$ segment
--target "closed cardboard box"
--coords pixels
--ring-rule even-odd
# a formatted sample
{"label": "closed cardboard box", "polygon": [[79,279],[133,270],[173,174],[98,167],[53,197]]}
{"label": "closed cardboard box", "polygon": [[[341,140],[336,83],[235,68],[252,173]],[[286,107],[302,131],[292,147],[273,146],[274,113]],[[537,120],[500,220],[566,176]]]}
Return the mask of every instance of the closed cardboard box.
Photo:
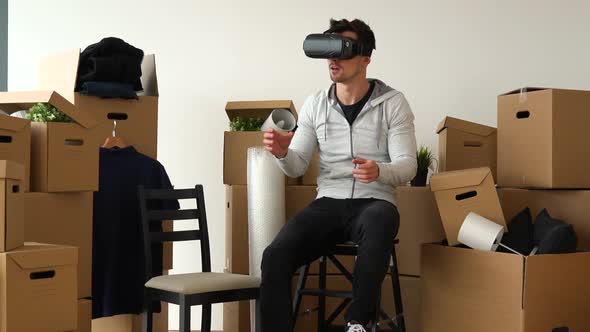
{"label": "closed cardboard box", "polygon": [[317,185],[317,177],[319,176],[320,166],[319,152],[317,149],[313,154],[307,169],[306,173],[303,175],[302,180],[302,185],[313,185],[313,186]]}
{"label": "closed cardboard box", "polygon": [[78,327],[74,332],[91,332],[92,330],[91,321],[92,323],[92,301],[88,299],[79,299],[78,302]]}
{"label": "closed cardboard box", "polygon": [[25,172],[22,184],[22,192],[28,192],[30,187],[30,166],[31,144],[31,126],[30,121],[23,119],[2,115],[0,115],[0,160],[8,160],[16,162],[24,166]]}
{"label": "closed cardboard box", "polygon": [[547,209],[551,216],[573,225],[578,241],[578,250],[585,251],[590,251],[590,190],[532,190],[508,188],[500,188],[498,192],[503,210],[507,220],[510,220],[526,207],[530,208],[533,218],[537,216],[543,209]]}
{"label": "closed cardboard box", "polygon": [[449,244],[453,246],[459,244],[457,239],[459,231],[467,215],[471,212],[476,213],[498,224],[506,226],[491,172],[490,168],[478,168],[467,170],[446,172],[437,174],[431,177],[430,181],[431,189],[434,193],[447,239]]}
{"label": "closed cardboard box", "polygon": [[586,143],[587,125],[590,121],[590,91],[582,91],[555,89],[527,88],[526,92],[517,90],[498,96],[498,184],[502,187],[556,188],[569,189],[590,188],[590,176],[585,167],[590,161],[590,145]]}
{"label": "closed cardboard box", "polygon": [[91,132],[95,147],[102,145],[107,137],[111,136],[116,120],[116,135],[121,138],[129,145],[134,146],[137,151],[150,157],[156,159],[157,155],[158,113],[158,90],[154,55],[145,55],[142,64],[142,75],[141,80],[144,92],[138,93],[138,99],[126,100],[117,98],[113,99],[104,99],[92,96],[86,96],[74,91],[77,77],[77,71],[80,54],[79,48],[59,54],[53,55],[43,58],[39,66],[38,81],[38,88],[46,90],[56,90],[69,101],[79,110],[93,115],[98,123]]}
{"label": "closed cardboard box", "polygon": [[[223,183],[229,185],[247,185],[247,152],[248,148],[263,145],[263,132],[259,131],[225,131],[224,138]],[[266,119],[274,109],[280,108],[289,110],[297,119],[297,114],[293,102],[289,100],[277,100],[273,101],[253,101],[227,102],[225,110],[230,121],[238,117]],[[300,179],[290,178],[286,177],[286,185],[296,185],[300,184]]]}
{"label": "closed cardboard box", "polygon": [[[400,277],[400,281],[402,296],[403,309],[407,332],[420,332],[420,279],[413,277]],[[302,332],[317,331],[317,319],[318,301],[317,297],[307,296],[303,296],[301,305],[295,328],[295,332]],[[386,276],[382,285],[382,308],[392,319],[395,315],[396,311],[393,298],[391,276]],[[327,277],[327,289],[349,291],[351,290],[351,285],[344,276],[338,276],[332,275]],[[333,312],[342,301],[342,299],[332,298],[326,298],[326,318]],[[318,276],[311,276],[307,282],[307,288],[318,288]],[[336,319],[334,324],[342,326],[345,324],[344,319],[345,310]],[[295,290],[296,280],[294,280],[293,290]],[[386,324],[383,319],[380,324]],[[385,329],[383,325],[381,329]]]}
{"label": "closed cardboard box", "polygon": [[486,332],[509,331],[519,332],[560,331],[588,331],[588,310],[590,306],[590,286],[586,278],[590,272],[590,256],[588,252],[558,255],[541,255],[525,257],[511,254],[481,251],[437,245],[424,245],[422,260],[422,311],[422,332]]}
{"label": "closed cardboard box", "polygon": [[14,249],[23,245],[24,241],[24,201],[22,185],[25,173],[23,165],[13,162],[4,160],[0,160],[0,252],[5,252]]}
{"label": "closed cardboard box", "polygon": [[56,122],[40,123],[36,122],[32,123],[31,184],[31,192],[57,192],[94,191],[98,190],[98,150],[92,140],[91,129],[96,126],[96,122],[90,114],[78,110],[67,100],[55,91],[37,91],[35,92],[8,92],[0,93],[0,108],[7,110],[9,113],[20,110],[27,110],[37,103],[49,103],[72,119],[73,123],[60,123]]}
{"label": "closed cardboard box", "polygon": [[74,246],[78,247],[78,258],[77,275],[78,281],[77,298],[81,299],[92,295],[92,285],[91,281],[92,273],[92,253],[93,205],[93,192],[82,192],[80,193],[28,193],[24,194],[25,208],[25,220],[24,225],[26,241],[40,242]]}
{"label": "closed cardboard box", "polygon": [[[92,332],[143,332],[143,315],[137,315],[125,314],[102,318],[92,320]],[[153,321],[153,327],[152,332],[168,332],[168,303],[162,303],[162,312],[154,314]]]}
{"label": "closed cardboard box", "polygon": [[494,179],[496,179],[497,151],[497,132],[496,128],[483,125],[447,116],[439,124],[436,131],[439,137],[439,172],[485,167],[489,167],[492,171]]}
{"label": "closed cardboard box", "polygon": [[77,317],[78,303],[76,295],[76,278],[77,248],[55,245],[32,243],[25,243],[25,245],[7,253],[0,253],[0,331],[4,332],[23,331],[70,331],[77,329]]}
{"label": "closed cardboard box", "polygon": [[429,187],[417,187],[403,186],[396,188],[395,198],[400,217],[400,226],[397,237],[399,242],[396,246],[396,250],[399,274],[415,276],[420,276],[420,252],[422,244],[427,243],[439,242],[445,239],[445,234],[433,194]]}

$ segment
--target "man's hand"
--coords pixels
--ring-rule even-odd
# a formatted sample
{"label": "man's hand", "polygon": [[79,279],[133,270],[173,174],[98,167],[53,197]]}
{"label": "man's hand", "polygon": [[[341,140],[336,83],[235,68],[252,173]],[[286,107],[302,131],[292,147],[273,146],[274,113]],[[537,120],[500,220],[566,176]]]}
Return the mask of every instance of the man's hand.
{"label": "man's hand", "polygon": [[360,158],[356,158],[351,161],[358,166],[354,170],[353,168],[352,174],[353,172],[353,177],[364,183],[370,183],[374,181],[378,178],[379,174],[379,168],[376,162],[372,160],[368,160]]}
{"label": "man's hand", "polygon": [[283,158],[287,155],[288,148],[294,135],[294,132],[290,132],[286,135],[281,134],[272,129],[268,129],[264,134],[263,144],[265,145],[265,149],[273,154],[276,158]]}

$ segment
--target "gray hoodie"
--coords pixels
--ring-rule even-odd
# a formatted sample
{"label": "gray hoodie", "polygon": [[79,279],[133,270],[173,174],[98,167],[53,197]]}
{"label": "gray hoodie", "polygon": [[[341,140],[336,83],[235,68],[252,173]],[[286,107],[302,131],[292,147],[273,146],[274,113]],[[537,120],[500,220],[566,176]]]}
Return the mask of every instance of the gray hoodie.
{"label": "gray hoodie", "polygon": [[[307,98],[299,114],[298,127],[285,157],[277,160],[279,166],[285,174],[291,177],[301,177],[306,171],[315,149],[319,148],[320,169],[318,179],[318,197],[345,198],[373,198],[385,200],[395,204],[394,195],[394,186],[409,182],[415,175],[417,167],[416,154],[416,141],[413,121],[414,117],[409,105],[403,94],[395,90],[378,80],[375,80],[375,87],[371,96],[351,126],[347,121],[335,97],[335,85]],[[356,180],[351,174],[355,166],[351,161],[355,158],[362,158],[376,161],[379,168],[379,176],[377,180],[367,184]]]}

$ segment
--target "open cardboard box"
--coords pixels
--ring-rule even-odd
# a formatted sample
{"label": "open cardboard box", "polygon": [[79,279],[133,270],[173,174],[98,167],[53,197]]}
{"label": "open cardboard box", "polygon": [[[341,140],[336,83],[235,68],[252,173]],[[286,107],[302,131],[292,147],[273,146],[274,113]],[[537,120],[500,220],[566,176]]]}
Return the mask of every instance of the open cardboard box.
{"label": "open cardboard box", "polygon": [[55,122],[43,123],[32,122],[31,191],[42,192],[98,191],[98,150],[93,142],[90,130],[96,126],[96,120],[89,114],[77,109],[67,100],[55,91],[35,91],[33,92],[0,92],[0,108],[9,114],[21,110],[27,110],[37,103],[49,103],[70,117],[75,122],[71,123],[59,123]]}
{"label": "open cardboard box", "polygon": [[25,210],[22,184],[25,172],[23,166],[15,162],[0,160],[0,252],[5,252],[14,249],[23,245],[24,241],[24,214]]}
{"label": "open cardboard box", "polygon": [[498,96],[498,184],[502,187],[519,187],[563,189],[571,189],[590,188],[590,174],[587,170],[587,165],[590,161],[590,144],[586,142],[588,122],[590,124],[590,91],[585,91],[539,88],[526,88],[526,92],[520,89]]}
{"label": "open cardboard box", "polygon": [[[223,183],[229,185],[247,185],[247,151],[249,147],[262,146],[263,136],[263,132],[259,131],[225,131],[224,136]],[[237,117],[266,119],[275,108],[287,109],[297,118],[297,113],[294,105],[291,100],[270,100],[268,101],[240,101],[228,102],[225,109],[229,120],[233,120]],[[299,185],[300,179],[286,177],[286,185]]]}
{"label": "open cardboard box", "polygon": [[548,332],[588,331],[588,314],[590,306],[590,285],[587,278],[590,273],[590,252],[556,255],[523,256],[512,254],[482,251],[431,244],[423,245],[422,256],[422,332],[495,332],[500,331],[529,332],[550,331]]}
{"label": "open cardboard box", "polygon": [[23,192],[28,192],[30,184],[30,166],[31,144],[31,126],[30,121],[23,119],[8,116],[0,115],[0,160],[9,160],[17,162],[24,166],[25,172],[22,184],[22,188]]}
{"label": "open cardboard box", "polygon": [[439,138],[439,158],[438,160],[440,172],[484,167],[489,167],[492,171],[494,179],[498,178],[496,174],[497,158],[497,132],[496,128],[447,116],[439,124],[436,131]]}
{"label": "open cardboard box", "polygon": [[34,243],[24,243],[26,244],[10,252],[0,254],[0,332],[7,332],[20,331],[24,332],[47,331],[70,331],[77,329],[77,310],[78,310],[76,273],[77,255],[77,248],[64,246]]}
{"label": "open cardboard box", "polygon": [[117,121],[116,134],[128,144],[134,146],[137,151],[154,159],[157,157],[158,95],[159,97],[154,54],[145,55],[142,64],[142,75],[141,80],[144,91],[139,94],[138,100],[110,99],[103,99],[98,97],[83,95],[75,91],[78,65],[80,57],[80,49],[74,49],[63,53],[49,56],[42,59],[39,67],[38,78],[38,89],[58,91],[62,96],[75,106],[78,110],[92,114],[96,118],[97,124],[92,133],[96,147],[102,145],[107,137],[111,136],[114,126],[114,121]]}

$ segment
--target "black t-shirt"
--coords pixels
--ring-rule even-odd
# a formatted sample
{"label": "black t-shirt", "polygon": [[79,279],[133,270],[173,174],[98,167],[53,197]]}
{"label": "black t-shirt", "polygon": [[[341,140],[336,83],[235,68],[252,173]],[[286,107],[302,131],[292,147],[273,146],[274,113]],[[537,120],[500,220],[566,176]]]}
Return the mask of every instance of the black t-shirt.
{"label": "black t-shirt", "polygon": [[[140,314],[143,310],[143,291],[146,280],[144,258],[142,223],[139,210],[138,185],[142,185],[148,188],[173,188],[163,166],[157,161],[138,152],[132,147],[123,148],[100,149],[99,172],[99,191],[94,193],[93,234],[93,261],[92,282],[93,318],[106,317],[121,314]],[[162,274],[162,252],[161,245],[152,245],[153,273]],[[149,209],[179,209],[178,201],[171,200],[162,202],[151,201]],[[161,230],[161,224],[153,223],[158,226],[154,231]]]}
{"label": "black t-shirt", "polygon": [[364,106],[369,99],[373,91],[375,86],[375,81],[370,82],[370,86],[368,91],[364,97],[356,103],[352,105],[345,105],[339,100],[337,96],[336,97],[340,106],[344,113],[346,118],[350,125],[351,125],[357,117]]}

